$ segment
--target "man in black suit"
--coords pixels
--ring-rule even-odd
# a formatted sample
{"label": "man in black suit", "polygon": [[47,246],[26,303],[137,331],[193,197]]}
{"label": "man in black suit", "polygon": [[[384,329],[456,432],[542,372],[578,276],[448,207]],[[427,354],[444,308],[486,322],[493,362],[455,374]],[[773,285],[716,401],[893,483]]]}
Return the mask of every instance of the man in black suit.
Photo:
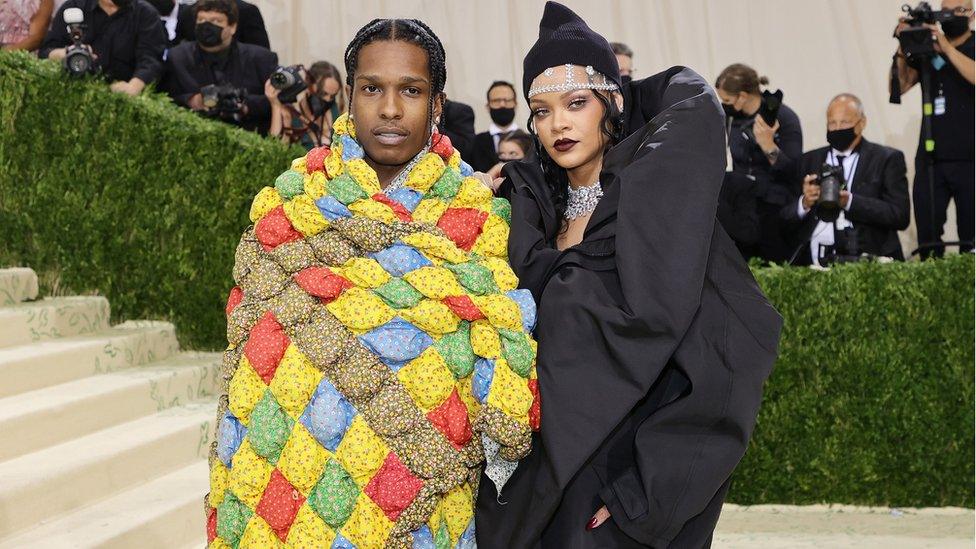
{"label": "man in black suit", "polygon": [[[166,74],[162,87],[177,104],[250,130],[266,133],[271,113],[270,103],[264,93],[265,83],[278,65],[277,55],[264,47],[239,42],[235,37],[239,16],[235,0],[199,0],[194,6],[197,40],[183,43],[169,50],[166,65]],[[213,96],[209,91],[204,97],[205,88],[213,85],[222,86],[235,93],[218,95],[222,98],[213,104],[207,104]]]}
{"label": "man in black suit", "polygon": [[497,151],[499,141],[505,135],[519,129],[518,124],[514,121],[517,103],[515,88],[511,83],[504,81],[495,81],[490,86],[487,93],[487,107],[492,120],[488,131],[476,134],[471,152],[470,164],[476,171],[487,172],[499,162]]}
{"label": "man in black suit", "polygon": [[[234,0],[237,6],[239,17],[235,39],[241,43],[257,45],[265,48],[270,49],[270,44],[263,17],[257,5],[242,0]],[[176,35],[172,45],[185,41],[196,41],[195,30],[196,22],[194,5],[184,5],[180,4],[177,18]]]}
{"label": "man in black suit", "polygon": [[[853,94],[837,95],[830,103],[827,112],[827,140],[830,145],[805,153],[799,161],[796,179],[800,196],[780,211],[795,244],[792,264],[824,266],[829,254],[852,255],[867,254],[890,257],[899,260],[904,259],[897,232],[908,227],[910,214],[906,166],[903,153],[895,149],[870,142],[862,137],[867,122],[861,101]],[[817,177],[823,164],[843,167],[845,184],[840,193],[840,212],[835,222],[823,220],[826,212],[818,203],[821,188]]]}
{"label": "man in black suit", "polygon": [[439,131],[449,137],[454,148],[460,152],[463,161],[470,162],[471,150],[475,137],[474,125],[475,117],[472,107],[466,104],[447,99],[444,103],[442,114],[442,118],[439,123]]}

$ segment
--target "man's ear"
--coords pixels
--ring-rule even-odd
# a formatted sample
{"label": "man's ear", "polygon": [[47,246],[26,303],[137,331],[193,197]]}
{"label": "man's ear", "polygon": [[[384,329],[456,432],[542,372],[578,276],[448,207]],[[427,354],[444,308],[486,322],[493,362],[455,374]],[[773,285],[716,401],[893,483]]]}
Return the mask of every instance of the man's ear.
{"label": "man's ear", "polygon": [[228,26],[232,36],[236,35],[237,27],[237,23]]}
{"label": "man's ear", "polygon": [[866,127],[867,121],[867,120],[866,116],[862,116],[861,119],[856,125],[859,129],[858,134],[863,134],[864,131]]}
{"label": "man's ear", "polygon": [[434,99],[433,104],[433,119],[435,124],[439,124],[443,113],[444,102],[446,99],[446,95],[444,92],[440,92]]}

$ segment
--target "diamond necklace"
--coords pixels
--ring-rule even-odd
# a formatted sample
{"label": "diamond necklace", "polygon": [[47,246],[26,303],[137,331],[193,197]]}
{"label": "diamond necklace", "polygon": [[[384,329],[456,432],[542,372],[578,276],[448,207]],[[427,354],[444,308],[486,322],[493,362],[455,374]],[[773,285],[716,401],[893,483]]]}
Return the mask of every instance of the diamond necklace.
{"label": "diamond necklace", "polygon": [[567,220],[572,220],[591,213],[595,210],[603,193],[601,185],[598,180],[595,184],[576,188],[569,186],[568,190],[567,205],[563,217]]}

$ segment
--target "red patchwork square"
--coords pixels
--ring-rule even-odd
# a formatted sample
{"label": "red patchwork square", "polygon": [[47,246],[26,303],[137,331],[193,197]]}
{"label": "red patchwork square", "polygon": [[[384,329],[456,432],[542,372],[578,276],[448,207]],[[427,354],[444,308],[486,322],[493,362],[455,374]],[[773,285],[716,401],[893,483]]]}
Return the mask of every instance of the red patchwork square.
{"label": "red patchwork square", "polygon": [[371,197],[374,201],[382,203],[390,207],[399,220],[403,222],[412,222],[412,217],[410,212],[400,203],[388,197],[388,196],[381,192],[375,194]]}
{"label": "red patchwork square", "polygon": [[217,536],[216,527],[217,529],[217,512],[216,508],[211,508],[208,513],[207,524],[206,528],[207,534],[208,545],[213,542],[213,541]]}
{"label": "red patchwork square", "polygon": [[297,489],[291,485],[278,469],[274,469],[267,486],[255,511],[261,517],[268,523],[279,538],[284,542],[300,506],[304,503],[305,499]]}
{"label": "red patchwork square", "polygon": [[231,289],[231,290],[226,303],[225,312],[228,317],[233,311],[240,303],[243,299],[244,295],[240,287],[236,286]]}
{"label": "red patchwork square", "polygon": [[437,226],[443,230],[448,237],[460,248],[469,251],[481,233],[483,225],[488,217],[488,213],[472,208],[448,208],[437,222]]}
{"label": "red patchwork square", "polygon": [[363,490],[384,512],[389,519],[395,522],[404,509],[412,502],[423,485],[422,481],[413,475],[402,463],[394,453],[390,452],[381,467]]}
{"label": "red patchwork square", "polygon": [[346,289],[354,287],[354,284],[347,279],[334,273],[330,269],[323,267],[309,267],[295,274],[294,279],[299,286],[311,295],[319,298],[324,302],[328,303],[334,300]]}
{"label": "red patchwork square", "polygon": [[446,162],[453,156],[454,149],[450,139],[446,134],[436,133],[432,137],[432,144],[430,151],[438,155]]}
{"label": "red patchwork square", "polygon": [[255,229],[255,234],[265,251],[270,251],[279,245],[288,242],[300,239],[301,235],[292,225],[285,214],[282,206],[278,206],[257,222]]}
{"label": "red patchwork square", "polygon": [[311,173],[321,170],[328,177],[324,162],[331,152],[329,147],[325,146],[322,146],[311,149],[306,156],[306,172]]}
{"label": "red patchwork square", "polygon": [[244,353],[255,370],[265,383],[269,384],[290,341],[273,314],[270,310],[256,323],[250,333],[244,348]]}
{"label": "red patchwork square", "polygon": [[468,411],[455,388],[448,399],[439,406],[428,413],[427,418],[458,450],[472,439],[472,432],[468,416]]}
{"label": "red patchwork square", "polygon": [[467,295],[453,296],[442,299],[443,303],[447,305],[457,316],[466,321],[474,321],[480,319],[485,318],[481,311]]}
{"label": "red patchwork square", "polygon": [[528,413],[531,427],[533,431],[539,431],[541,424],[541,399],[537,379],[530,379],[528,382],[528,387],[533,396],[533,401]]}

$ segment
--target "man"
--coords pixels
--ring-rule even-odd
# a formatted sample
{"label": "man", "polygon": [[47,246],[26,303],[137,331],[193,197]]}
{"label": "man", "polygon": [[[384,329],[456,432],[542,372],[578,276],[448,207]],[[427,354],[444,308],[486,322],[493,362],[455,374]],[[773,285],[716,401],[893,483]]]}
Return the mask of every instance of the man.
{"label": "man", "polygon": [[461,154],[462,158],[470,158],[475,136],[474,126],[475,116],[472,107],[460,102],[445,99],[442,117],[439,125],[440,131],[450,138],[452,144]]}
{"label": "man", "polygon": [[[236,35],[236,40],[241,43],[251,44],[270,49],[270,44],[262,14],[257,6],[243,0],[234,0],[238,10],[239,16],[238,29]],[[179,9],[177,29],[175,39],[177,43],[184,41],[195,41],[195,17],[192,5],[181,5]]]}
{"label": "man", "polygon": [[618,63],[621,80],[624,85],[633,78],[634,71],[633,64],[633,50],[628,46],[621,42],[611,42],[610,45]]}
{"label": "man", "polygon": [[497,150],[500,139],[504,136],[518,129],[519,125],[515,122],[516,102],[516,94],[514,86],[510,83],[505,81],[494,81],[488,89],[486,107],[492,120],[488,131],[476,134],[469,162],[474,169],[480,172],[487,172],[499,162]]}
{"label": "man", "polygon": [[[976,126],[974,119],[974,84],[976,80],[974,64],[974,35],[970,27],[974,13],[972,0],[942,0],[941,8],[953,11],[953,19],[938,26],[929,25],[938,55],[932,59],[908,60],[899,45],[894,62],[901,94],[910,89],[920,81],[918,62],[931,63],[933,104],[932,131],[935,149],[928,153],[921,133],[915,163],[915,177],[913,191],[916,225],[921,257],[942,256],[944,248],[941,244],[948,203],[951,198],[955,202],[960,251],[973,250],[974,228],[974,189],[976,182],[974,171],[974,157]],[[902,18],[895,30],[896,37],[908,26]],[[928,164],[931,159],[934,179],[930,182]]]}
{"label": "man", "polygon": [[[208,115],[215,116],[249,130],[256,130],[266,134],[270,118],[270,104],[264,93],[265,83],[277,66],[277,55],[263,47],[239,42],[235,38],[239,16],[236,3],[232,0],[200,0],[194,5],[197,41],[182,43],[169,51],[166,64],[167,74],[163,87],[177,104]],[[209,85],[224,86],[227,91],[238,90],[237,97],[222,95],[218,105],[205,105],[202,90]]]}
{"label": "man", "polygon": [[66,56],[66,48],[72,43],[64,22],[64,11],[72,7],[83,10],[85,26],[83,41],[95,55],[95,67],[111,82],[110,90],[136,96],[149,84],[159,79],[163,69],[162,56],[167,41],[156,10],[144,0],[67,0],[58,11],[39,52],[39,57],[61,61]]}
{"label": "man", "polygon": [[[899,150],[866,141],[863,136],[867,121],[861,101],[854,95],[845,93],[834,97],[827,108],[827,140],[830,145],[806,153],[800,158],[798,180],[802,178],[802,195],[780,212],[795,240],[794,264],[825,266],[831,252],[842,255],[858,255],[862,253],[904,260],[897,232],[909,225],[910,208],[904,155]],[[822,189],[816,175],[824,163],[834,166],[842,166],[846,185],[840,192],[840,212],[835,222],[825,221],[818,203]]]}

